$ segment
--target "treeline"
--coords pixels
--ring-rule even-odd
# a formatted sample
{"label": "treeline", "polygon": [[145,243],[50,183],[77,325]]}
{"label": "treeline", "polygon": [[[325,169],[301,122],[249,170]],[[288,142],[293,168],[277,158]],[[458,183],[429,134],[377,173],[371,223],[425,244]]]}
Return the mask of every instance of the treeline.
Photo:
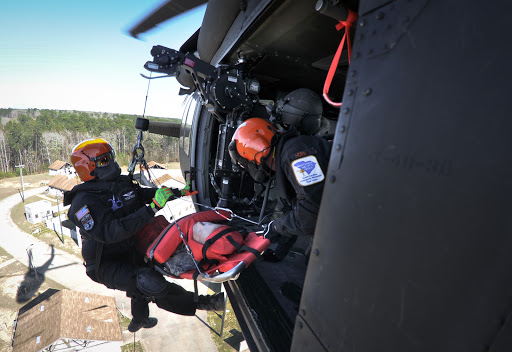
{"label": "treeline", "polygon": [[[85,139],[101,137],[110,142],[115,150],[117,159],[120,165],[128,165],[131,159],[131,151],[136,141],[138,132],[134,127],[136,115],[98,113],[92,112],[29,109],[26,110],[0,109],[0,117],[2,121],[0,128],[0,177],[19,175],[19,170],[15,167],[20,164],[24,165],[24,174],[38,173],[47,171],[49,166],[56,160],[69,161],[70,154],[74,146]],[[162,163],[174,161],[178,161],[179,154],[177,138],[144,133],[143,145],[147,162],[152,160]],[[164,119],[150,117],[150,119],[160,120]]]}

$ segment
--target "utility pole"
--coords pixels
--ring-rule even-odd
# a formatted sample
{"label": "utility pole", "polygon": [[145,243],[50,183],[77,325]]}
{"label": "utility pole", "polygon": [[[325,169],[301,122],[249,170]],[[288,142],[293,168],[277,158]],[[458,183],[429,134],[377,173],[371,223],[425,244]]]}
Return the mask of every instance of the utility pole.
{"label": "utility pole", "polygon": [[60,215],[59,199],[58,192],[60,191],[57,191],[56,196],[57,201],[58,215],[58,219],[60,226],[60,230],[62,238],[61,237],[61,242],[64,243],[64,237],[62,227],[62,223]]}
{"label": "utility pole", "polygon": [[20,163],[21,164],[14,166],[20,168],[21,183],[22,191],[22,195],[21,195],[23,203],[24,203],[25,199],[24,195],[24,191],[23,174],[22,170],[24,167],[24,165]]}

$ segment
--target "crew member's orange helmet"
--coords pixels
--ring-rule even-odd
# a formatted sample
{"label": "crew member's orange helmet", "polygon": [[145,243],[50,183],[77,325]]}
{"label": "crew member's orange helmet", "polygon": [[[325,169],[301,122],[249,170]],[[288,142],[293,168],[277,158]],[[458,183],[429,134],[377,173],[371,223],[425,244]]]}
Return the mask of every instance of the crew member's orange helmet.
{"label": "crew member's orange helmet", "polygon": [[248,170],[251,176],[256,182],[265,183],[270,175],[271,169],[266,165],[266,161],[271,154],[273,148],[276,142],[277,134],[277,129],[269,122],[260,118],[250,118],[242,123],[235,132],[229,145],[228,150],[231,158],[233,162],[241,165],[244,169]]}
{"label": "crew member's orange helmet", "polygon": [[93,179],[96,177],[92,172],[98,167],[103,167],[108,165],[111,161],[115,159],[115,153],[112,146],[105,140],[101,138],[89,139],[81,142],[74,147],[71,156],[71,162],[80,179],[85,182]]}
{"label": "crew member's orange helmet", "polygon": [[241,158],[245,159],[248,162],[253,162],[257,165],[262,164],[270,152],[273,140],[277,132],[276,128],[269,122],[261,118],[250,118],[242,123],[237,129],[233,135],[229,150],[233,161],[240,163],[241,165],[245,167],[245,163]]}

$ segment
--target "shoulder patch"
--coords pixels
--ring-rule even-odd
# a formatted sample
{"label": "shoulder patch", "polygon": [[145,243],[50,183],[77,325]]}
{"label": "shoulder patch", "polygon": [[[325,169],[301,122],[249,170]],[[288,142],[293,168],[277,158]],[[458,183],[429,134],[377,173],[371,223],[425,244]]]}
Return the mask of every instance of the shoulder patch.
{"label": "shoulder patch", "polygon": [[88,209],[87,205],[85,205],[79,210],[75,213],[75,217],[76,216],[78,220],[83,220],[81,219],[89,213],[90,213],[89,209]]}
{"label": "shoulder patch", "polygon": [[83,207],[74,214],[77,218],[82,224],[84,228],[84,230],[89,231],[93,228],[94,224],[94,220],[93,220],[87,205]]}
{"label": "shoulder patch", "polygon": [[323,181],[325,177],[322,170],[319,165],[317,158],[313,154],[305,157],[295,160],[291,162],[291,166],[297,181],[299,185],[303,186],[303,187],[312,185]]}

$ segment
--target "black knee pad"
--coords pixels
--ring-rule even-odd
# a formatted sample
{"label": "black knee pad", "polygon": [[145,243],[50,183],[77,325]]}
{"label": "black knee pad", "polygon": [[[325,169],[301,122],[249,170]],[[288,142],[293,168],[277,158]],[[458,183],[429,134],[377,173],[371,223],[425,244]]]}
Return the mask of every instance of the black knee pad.
{"label": "black knee pad", "polygon": [[145,267],[137,270],[136,275],[136,285],[137,289],[145,295],[157,298],[165,296],[167,293],[167,285],[168,283],[162,275],[155,271],[150,268]]}

